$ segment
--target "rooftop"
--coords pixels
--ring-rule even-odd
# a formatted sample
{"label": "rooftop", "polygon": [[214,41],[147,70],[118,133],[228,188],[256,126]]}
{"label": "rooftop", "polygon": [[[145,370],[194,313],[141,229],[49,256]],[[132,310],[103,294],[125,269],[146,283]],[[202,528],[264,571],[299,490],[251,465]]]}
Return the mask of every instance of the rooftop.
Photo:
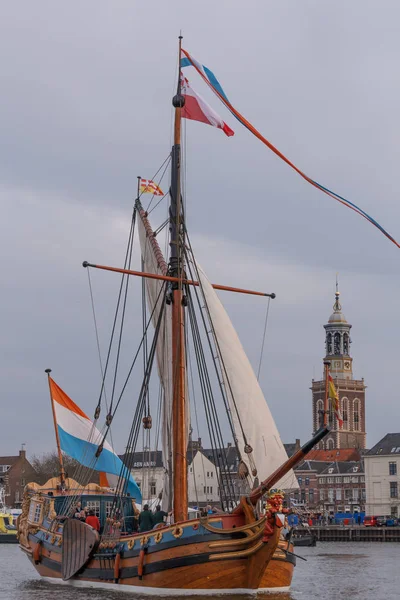
{"label": "rooftop", "polygon": [[307,456],[307,460],[312,460],[328,462],[338,462],[360,460],[360,451],[355,448],[342,448],[344,449],[320,450],[311,450]]}
{"label": "rooftop", "polygon": [[372,448],[364,456],[375,455],[387,455],[400,454],[400,433],[388,433]]}
{"label": "rooftop", "polygon": [[328,475],[335,474],[333,475],[348,474],[359,474],[364,473],[363,463],[360,461],[351,461],[347,462],[333,462],[327,465],[325,469],[319,473],[322,475]]}

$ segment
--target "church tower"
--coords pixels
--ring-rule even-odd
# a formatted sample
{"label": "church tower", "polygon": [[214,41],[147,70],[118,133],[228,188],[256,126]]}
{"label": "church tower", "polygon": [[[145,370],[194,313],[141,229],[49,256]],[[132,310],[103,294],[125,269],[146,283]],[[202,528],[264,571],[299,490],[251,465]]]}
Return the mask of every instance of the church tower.
{"label": "church tower", "polygon": [[[365,388],[364,379],[356,380],[353,375],[353,360],[350,354],[350,346],[351,342],[350,331],[352,325],[347,322],[343,314],[339,299],[340,295],[337,282],[333,312],[324,328],[325,332],[325,356],[323,360],[330,362],[330,372],[338,391],[341,415],[344,425],[340,426],[332,408],[329,408],[328,423],[331,428],[330,434],[319,445],[319,449],[348,448],[355,448],[364,449],[366,445],[365,420]],[[319,381],[312,380],[312,394],[313,432],[317,431],[322,424],[323,418],[325,387],[324,377]]]}

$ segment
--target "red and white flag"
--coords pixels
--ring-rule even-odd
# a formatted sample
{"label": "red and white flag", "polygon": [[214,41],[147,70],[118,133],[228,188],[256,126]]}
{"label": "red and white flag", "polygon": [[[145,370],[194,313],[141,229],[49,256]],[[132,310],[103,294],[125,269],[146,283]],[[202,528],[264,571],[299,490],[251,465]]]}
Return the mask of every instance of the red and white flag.
{"label": "red and white flag", "polygon": [[233,136],[234,132],[222,119],[207,103],[201,96],[197,94],[189,84],[188,80],[181,74],[181,92],[185,99],[185,104],[182,110],[182,117],[187,119],[196,120],[213,126],[222,129],[227,136]]}

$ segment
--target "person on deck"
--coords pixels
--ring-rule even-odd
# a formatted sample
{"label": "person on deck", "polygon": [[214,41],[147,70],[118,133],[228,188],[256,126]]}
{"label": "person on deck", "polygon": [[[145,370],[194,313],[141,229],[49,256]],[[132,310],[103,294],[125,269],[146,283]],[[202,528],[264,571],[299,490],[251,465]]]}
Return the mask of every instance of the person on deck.
{"label": "person on deck", "polygon": [[148,504],[145,504],[139,516],[139,532],[150,531],[153,527],[154,522],[153,521],[153,515],[149,508]]}
{"label": "person on deck", "polygon": [[172,514],[172,511],[168,513],[162,510],[160,505],[158,505],[157,504],[155,513],[153,515],[153,527],[155,527],[160,524],[164,524],[164,518],[166,518]]}
{"label": "person on deck", "polygon": [[90,510],[88,515],[86,519],[86,523],[91,526],[94,530],[100,531],[100,522],[98,518],[95,514],[93,510]]}

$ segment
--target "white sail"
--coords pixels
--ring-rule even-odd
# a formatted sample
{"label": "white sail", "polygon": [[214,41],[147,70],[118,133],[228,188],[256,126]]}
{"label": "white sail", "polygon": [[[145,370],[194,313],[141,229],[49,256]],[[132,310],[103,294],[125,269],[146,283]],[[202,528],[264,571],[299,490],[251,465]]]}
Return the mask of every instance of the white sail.
{"label": "white sail", "polygon": [[[253,449],[252,455],[257,469],[257,476],[260,482],[265,479],[284,463],[288,458],[277,428],[257,379],[236,332],[226,312],[215,291],[201,267],[197,263],[197,267],[202,290],[217,342],[217,348],[222,368],[222,374],[231,413],[232,420],[240,451],[251,475],[252,470],[248,456],[244,451],[245,443],[242,428],[247,442]],[[298,488],[297,480],[292,470],[274,486],[286,489],[293,489]]]}
{"label": "white sail", "polygon": [[[158,322],[161,309],[164,309],[160,331],[157,344],[156,355],[159,375],[163,390],[162,419],[162,449],[164,473],[162,504],[164,510],[169,510],[172,503],[172,409],[173,392],[172,375],[172,323],[171,306],[165,304],[164,294],[162,288],[165,284],[163,280],[146,279],[146,288],[149,312],[153,313],[152,320],[154,327]],[[155,239],[150,240],[147,233],[139,211],[138,227],[141,251],[145,271],[166,276],[167,266]]]}

